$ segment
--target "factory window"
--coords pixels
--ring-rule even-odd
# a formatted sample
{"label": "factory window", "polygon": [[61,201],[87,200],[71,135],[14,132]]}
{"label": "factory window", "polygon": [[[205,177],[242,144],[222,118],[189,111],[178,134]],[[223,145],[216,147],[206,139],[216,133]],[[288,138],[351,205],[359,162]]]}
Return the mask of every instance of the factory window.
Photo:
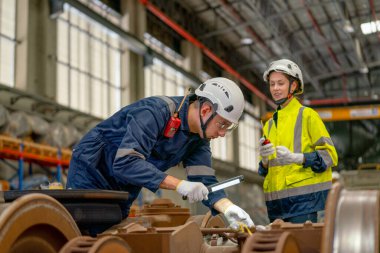
{"label": "factory window", "polygon": [[239,159],[240,167],[256,171],[258,170],[258,142],[260,138],[260,130],[261,126],[259,122],[251,116],[247,114],[245,114],[244,118],[240,121],[238,129],[239,133]]}
{"label": "factory window", "polygon": [[[181,73],[177,71],[160,60],[154,57],[149,64],[146,63],[144,68],[145,84],[144,95],[145,97],[157,95],[176,96],[184,94],[186,89],[191,86],[192,81],[187,78]],[[145,32],[144,37],[144,42],[153,49],[164,56],[164,57],[178,66],[183,68],[183,57],[171,49],[149,34]]]}
{"label": "factory window", "polygon": [[57,60],[57,99],[59,103],[96,116],[105,118],[121,108],[121,96],[122,92],[121,79],[121,71],[122,39],[116,34],[92,20],[74,8],[65,4],[65,11],[58,17]]}
{"label": "factory window", "polygon": [[14,75],[15,67],[15,48],[16,44],[15,33],[15,27],[16,23],[15,19],[16,1],[12,0],[0,0],[0,82],[1,84],[13,87],[15,74]]}
{"label": "factory window", "polygon": [[212,156],[223,161],[228,161],[232,162],[233,160],[233,135],[229,134],[224,137],[220,137],[211,141],[211,144]]}

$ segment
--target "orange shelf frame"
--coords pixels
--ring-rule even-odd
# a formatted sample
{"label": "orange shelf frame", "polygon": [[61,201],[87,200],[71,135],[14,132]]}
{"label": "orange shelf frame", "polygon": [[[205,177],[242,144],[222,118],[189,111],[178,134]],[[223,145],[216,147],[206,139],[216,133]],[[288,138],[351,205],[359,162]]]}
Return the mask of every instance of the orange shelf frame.
{"label": "orange shelf frame", "polygon": [[[22,157],[25,161],[29,161],[45,165],[53,166],[58,165],[62,165],[62,167],[68,167],[71,157],[71,150],[65,149],[61,149],[46,145],[25,141],[18,139],[6,136],[0,135],[0,157],[16,160]],[[20,145],[23,144],[23,151],[20,150]],[[61,152],[61,159],[59,156],[59,152]]]}

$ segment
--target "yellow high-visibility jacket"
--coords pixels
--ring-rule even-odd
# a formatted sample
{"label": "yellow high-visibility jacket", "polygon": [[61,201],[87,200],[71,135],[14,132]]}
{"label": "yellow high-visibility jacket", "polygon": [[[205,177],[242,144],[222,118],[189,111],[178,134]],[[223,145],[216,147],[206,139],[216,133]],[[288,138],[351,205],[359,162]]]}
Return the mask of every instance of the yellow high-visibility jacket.
{"label": "yellow high-visibility jacket", "polygon": [[331,167],[336,166],[338,159],[336,150],[323,122],[317,112],[310,108],[302,106],[296,98],[293,98],[286,107],[276,111],[274,115],[277,114],[277,124],[275,124],[273,117],[266,122],[263,130],[264,134],[274,146],[284,146],[294,153],[304,153],[305,161],[304,165],[292,164],[281,164],[276,158],[276,153],[270,156],[267,170],[262,167],[260,162],[259,174],[265,176],[264,184],[263,186],[268,213],[270,220],[278,218],[282,219],[316,212],[324,209],[327,195],[332,183],[332,174]]}

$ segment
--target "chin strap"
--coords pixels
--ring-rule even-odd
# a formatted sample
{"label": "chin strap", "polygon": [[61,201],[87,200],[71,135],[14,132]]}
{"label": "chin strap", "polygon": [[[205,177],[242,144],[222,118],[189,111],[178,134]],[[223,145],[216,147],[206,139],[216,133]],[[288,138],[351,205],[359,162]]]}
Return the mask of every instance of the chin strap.
{"label": "chin strap", "polygon": [[209,123],[216,115],[216,110],[214,110],[213,114],[208,118],[206,122],[203,122],[201,114],[201,108],[205,100],[201,98],[199,100],[199,117],[202,131],[203,135],[202,139],[209,139],[206,136],[206,130]]}

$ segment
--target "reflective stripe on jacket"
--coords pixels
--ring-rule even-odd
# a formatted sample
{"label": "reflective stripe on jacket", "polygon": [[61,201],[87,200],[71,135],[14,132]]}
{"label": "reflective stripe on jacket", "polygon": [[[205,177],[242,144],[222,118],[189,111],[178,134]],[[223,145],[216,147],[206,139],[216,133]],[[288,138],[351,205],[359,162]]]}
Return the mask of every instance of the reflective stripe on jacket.
{"label": "reflective stripe on jacket", "polygon": [[[217,182],[214,171],[211,167],[211,153],[209,141],[201,139],[199,135],[190,132],[187,120],[189,103],[189,97],[185,101],[179,114],[182,124],[173,138],[165,138],[163,134],[166,124],[184,97],[161,97],[145,98],[123,108],[88,132],[74,149],[69,170],[67,188],[80,189],[99,189],[120,190],[129,191],[129,198],[125,206],[124,216],[128,215],[129,207],[138,195],[142,186],[154,192],[158,190],[161,183],[167,175],[164,171],[182,162],[188,173],[188,180],[197,181],[209,185]],[[204,201],[205,206],[212,207],[214,203],[226,195],[223,191],[208,194],[208,201]]]}
{"label": "reflective stripe on jacket", "polygon": [[266,136],[274,146],[284,146],[294,153],[308,153],[317,152],[326,166],[326,169],[319,173],[312,170],[312,168],[296,164],[282,164],[276,158],[276,153],[269,157],[268,173],[265,178],[263,187],[269,216],[270,219],[281,218],[287,218],[319,211],[324,209],[325,199],[331,186],[332,174],[331,167],[336,166],[338,159],[336,151],[330,136],[318,114],[312,109],[301,105],[297,99],[293,98],[285,108],[277,111],[277,124],[274,123],[273,118],[266,122],[263,131]]}

